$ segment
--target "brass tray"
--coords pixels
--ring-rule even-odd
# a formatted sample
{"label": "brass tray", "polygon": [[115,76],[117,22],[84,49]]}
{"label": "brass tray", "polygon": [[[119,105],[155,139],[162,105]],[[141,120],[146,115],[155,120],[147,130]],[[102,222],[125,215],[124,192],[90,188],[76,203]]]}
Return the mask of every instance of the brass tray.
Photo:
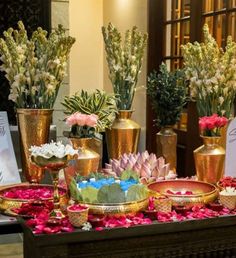
{"label": "brass tray", "polygon": [[[27,183],[23,183],[15,185],[3,187],[0,189],[0,211],[6,212],[4,211],[9,210],[10,210],[13,208],[18,208],[23,204],[21,203],[26,203],[30,201],[32,201],[32,199],[26,200],[16,199],[4,197],[3,194],[6,191],[8,191],[12,189],[13,188],[25,189],[30,188],[38,188],[42,187],[53,188],[53,186],[52,185],[32,184]],[[60,196],[60,205],[62,210],[66,210],[67,202],[68,204],[68,199],[67,194],[65,189],[61,188],[58,189],[66,192]],[[45,199],[42,200],[48,201],[53,200],[53,197]]]}
{"label": "brass tray", "polygon": [[[215,185],[200,181],[188,180],[164,180],[166,181],[155,182],[148,185],[148,189],[149,189],[152,196],[157,196],[164,195],[168,197],[172,200],[172,204],[175,205],[184,205],[188,207],[190,207],[199,204],[201,205],[206,204],[212,202],[217,198],[219,193],[217,188]],[[170,190],[175,192],[178,191],[190,191],[194,193],[190,195],[184,195],[170,194],[165,191]]]}
{"label": "brass tray", "polygon": [[146,198],[141,200],[131,202],[121,203],[103,203],[105,204],[97,203],[91,203],[81,202],[79,203],[84,204],[88,206],[89,208],[89,212],[90,214],[105,215],[114,214],[118,215],[127,214],[134,214],[140,211],[142,211],[146,209],[148,205],[149,200],[150,199]]}

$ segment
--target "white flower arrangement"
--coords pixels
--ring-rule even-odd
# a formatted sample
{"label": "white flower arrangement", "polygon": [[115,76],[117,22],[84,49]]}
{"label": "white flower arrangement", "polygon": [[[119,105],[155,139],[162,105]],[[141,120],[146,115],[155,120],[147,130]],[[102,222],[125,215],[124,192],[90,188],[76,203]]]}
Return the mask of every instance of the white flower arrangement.
{"label": "white flower arrangement", "polygon": [[5,76],[8,80],[10,84],[10,92],[9,99],[15,102],[16,108],[52,108],[56,99],[62,81],[66,74],[66,62],[68,58],[70,50],[75,41],[74,38],[65,35],[65,31],[61,25],[47,37],[47,31],[46,31],[39,27],[37,30],[33,32],[32,37],[29,39],[23,23],[19,20],[18,24],[19,30],[14,30],[10,28],[3,33],[4,38],[0,38],[0,59],[2,62],[0,69],[6,73]]}
{"label": "white flower arrangement", "polygon": [[220,192],[220,195],[228,196],[232,196],[232,195],[236,196],[236,189],[233,187],[226,187],[225,189]]}
{"label": "white flower arrangement", "polygon": [[68,155],[73,156],[77,154],[78,154],[78,150],[73,149],[73,148],[71,145],[67,144],[66,146],[61,143],[63,142],[50,142],[52,143],[47,143],[40,146],[31,146],[29,150],[31,152],[31,156],[38,157],[38,156],[48,159],[53,158],[51,157],[62,158],[68,156]]}
{"label": "white flower arrangement", "polygon": [[227,39],[227,44],[224,50],[218,46],[215,40],[209,32],[208,24],[205,24],[203,28],[204,37],[204,41],[201,43],[196,42],[192,43],[188,43],[185,45],[181,46],[183,51],[184,65],[186,69],[186,76],[190,83],[190,93],[192,98],[196,100],[199,116],[210,116],[215,113],[221,116],[230,117],[233,103],[235,97],[236,87],[236,43],[232,41],[232,37],[230,35]]}
{"label": "white flower arrangement", "polygon": [[110,22],[107,27],[108,28],[102,27],[102,31],[105,45],[106,57],[108,65],[109,71],[109,77],[113,86],[114,93],[120,98],[117,102],[117,106],[119,110],[130,110],[132,104],[137,82],[138,80],[138,76],[141,71],[142,63],[144,52],[147,42],[147,34],[139,32],[136,26],[133,27],[132,30],[127,30],[125,34],[124,40],[122,42],[121,34],[116,27],[115,28]]}

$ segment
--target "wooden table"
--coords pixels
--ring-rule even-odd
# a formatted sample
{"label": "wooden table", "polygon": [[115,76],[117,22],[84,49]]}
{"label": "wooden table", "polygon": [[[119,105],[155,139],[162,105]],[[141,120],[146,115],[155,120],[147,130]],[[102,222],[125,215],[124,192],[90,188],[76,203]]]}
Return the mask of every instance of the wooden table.
{"label": "wooden table", "polygon": [[168,257],[214,257],[218,258],[223,257],[236,257],[236,216],[223,217],[200,220],[194,220],[181,222],[167,223],[154,223],[150,225],[143,225],[127,228],[121,228],[109,229],[102,231],[84,231],[78,230],[74,232],[49,235],[34,235],[30,229],[23,223],[24,241],[24,258],[60,258],[97,257],[108,258],[112,257],[116,258],[137,257],[141,258]]}

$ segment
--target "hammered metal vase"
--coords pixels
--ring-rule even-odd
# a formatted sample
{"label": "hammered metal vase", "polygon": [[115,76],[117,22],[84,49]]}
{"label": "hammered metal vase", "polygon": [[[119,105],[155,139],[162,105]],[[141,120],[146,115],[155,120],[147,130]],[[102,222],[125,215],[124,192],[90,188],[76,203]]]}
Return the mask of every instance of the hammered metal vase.
{"label": "hammered metal vase", "polygon": [[220,137],[207,137],[203,136],[203,145],[198,148],[194,151],[194,156],[196,171],[198,179],[198,180],[210,183],[215,184],[223,177],[224,172],[225,150],[224,148],[219,145],[220,141]]}
{"label": "hammered metal vase", "polygon": [[71,142],[74,149],[79,149],[80,147],[80,151],[77,159],[70,161],[68,166],[65,169],[65,177],[67,185],[68,186],[69,186],[72,178],[77,174],[84,176],[88,176],[91,172],[97,172],[99,167],[100,155],[93,149],[97,149],[97,143],[96,139],[92,138],[69,138]]}
{"label": "hammered metal vase", "polygon": [[157,153],[157,157],[164,157],[166,162],[170,164],[170,168],[172,171],[176,171],[176,164],[177,160],[176,156],[177,140],[177,134],[176,134],[171,126],[167,126],[162,128],[161,129],[156,135]]}
{"label": "hammered metal vase", "polygon": [[133,111],[129,110],[120,110],[111,128],[106,130],[107,143],[108,151],[108,155],[110,159],[118,159],[125,153],[137,153],[139,140],[140,136],[141,127],[135,122],[131,120],[131,116]]}
{"label": "hammered metal vase", "polygon": [[44,175],[44,169],[38,167],[31,163],[30,159],[30,155],[29,148],[33,145],[39,145],[47,143],[49,139],[50,127],[51,122],[52,118],[53,109],[17,109],[17,117],[19,134],[21,154],[22,170],[25,177],[28,182],[33,183],[39,183],[42,179]]}

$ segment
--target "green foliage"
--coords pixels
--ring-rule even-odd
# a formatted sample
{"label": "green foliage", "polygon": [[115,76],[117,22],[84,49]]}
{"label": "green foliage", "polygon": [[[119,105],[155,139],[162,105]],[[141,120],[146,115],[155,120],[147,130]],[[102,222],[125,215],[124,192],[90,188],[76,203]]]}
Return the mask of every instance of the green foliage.
{"label": "green foliage", "polygon": [[114,184],[108,185],[106,185],[100,188],[98,192],[98,202],[101,203],[123,203],[126,201],[125,196],[125,192],[123,192],[119,184],[115,183]]}
{"label": "green foliage", "polygon": [[116,95],[107,93],[96,88],[96,91],[90,94],[86,91],[82,90],[81,92],[77,92],[75,95],[69,96],[65,96],[64,100],[61,104],[66,108],[64,112],[65,114],[70,115],[76,112],[79,112],[83,114],[95,114],[98,116],[98,120],[96,128],[100,132],[105,131],[105,129],[111,127],[116,115],[117,111],[116,103],[117,99]]}
{"label": "green foliage", "polygon": [[89,181],[89,179],[94,178],[96,179],[96,181],[100,179],[106,178],[110,178],[114,176],[107,176],[101,173],[97,172],[91,172],[89,175],[85,176],[79,175],[79,173],[76,177],[76,182],[80,182],[85,180]]}
{"label": "green foliage", "polygon": [[157,125],[163,127],[169,125],[173,125],[179,120],[182,109],[186,102],[186,95],[187,87],[186,87],[184,71],[182,70],[177,70],[169,73],[166,66],[163,62],[160,66],[159,74],[155,71],[148,76],[147,93],[151,100],[153,109],[156,113],[156,117],[155,121]]}
{"label": "green foliage", "polygon": [[145,185],[141,185],[141,184],[139,185],[133,185],[130,187],[129,188],[127,194],[126,201],[128,202],[140,200],[147,198],[148,193],[147,188]]}
{"label": "green foliage", "polygon": [[92,203],[97,203],[98,191],[99,190],[92,187],[87,187],[82,189],[81,190],[81,194],[83,202]]}
{"label": "green foliage", "polygon": [[69,184],[70,195],[72,198],[73,199],[78,201],[82,201],[82,197],[77,187],[77,185],[75,179],[72,179],[70,185]]}
{"label": "green foliage", "polygon": [[131,170],[126,170],[122,172],[120,179],[125,181],[126,180],[133,179],[138,182],[139,181],[139,177],[137,173],[135,171]]}

